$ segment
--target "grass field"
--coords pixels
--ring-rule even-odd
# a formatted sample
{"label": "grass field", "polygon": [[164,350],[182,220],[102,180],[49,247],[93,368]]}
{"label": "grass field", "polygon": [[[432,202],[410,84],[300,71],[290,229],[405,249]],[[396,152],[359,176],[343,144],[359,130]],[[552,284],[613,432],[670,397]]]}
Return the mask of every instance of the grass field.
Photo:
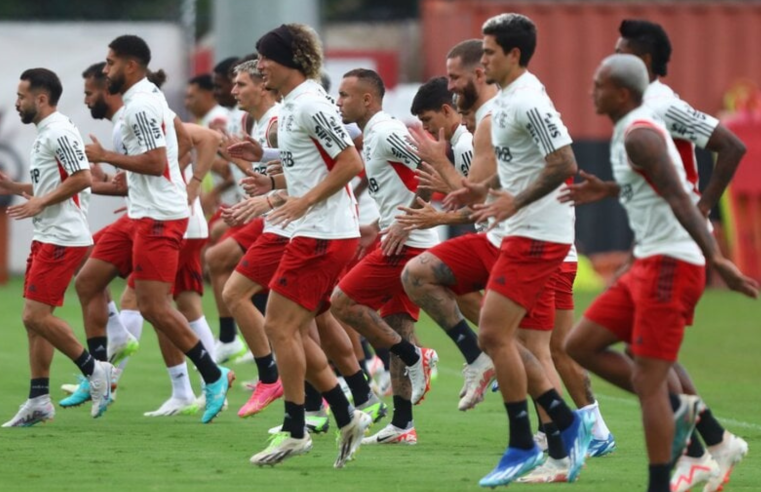
{"label": "grass field", "polygon": [[[332,468],[336,452],[333,432],[315,438],[313,452],[272,469],[252,467],[247,459],[265,446],[267,428],[281,423],[282,405],[278,402],[258,416],[243,421],[235,415],[249,394],[237,386],[229,393],[230,409],[209,425],[199,424],[200,416],[150,420],[141,414],[156,408],[169,396],[170,388],[151,329],[145,329],[140,351],[132,360],[121,381],[118,400],[101,419],[94,420],[89,417],[89,406],[66,410],[58,408],[55,422],[24,429],[3,429],[0,433],[0,491],[240,491],[244,490],[375,491],[478,491],[477,481],[495,465],[506,445],[507,423],[499,397],[492,395],[472,412],[462,413],[456,410],[462,360],[449,339],[426,318],[417,326],[422,342],[440,351],[440,377],[423,405],[415,408],[419,445],[411,447],[394,446],[361,448],[356,460],[340,471]],[[705,399],[727,428],[748,440],[752,452],[736,470],[726,491],[761,491],[761,401],[759,379],[761,344],[761,307],[734,294],[709,291],[700,304],[695,325],[688,333],[682,360],[692,374]],[[594,385],[605,419],[617,438],[618,451],[607,457],[591,460],[575,485],[514,485],[510,488],[542,491],[570,487],[579,492],[640,491],[646,488],[646,465],[638,406],[633,398],[595,379]],[[0,314],[3,322],[0,337],[0,421],[9,419],[28,395],[27,341],[20,317],[22,303],[20,278],[0,288]],[[75,381],[76,367],[61,354],[56,354],[51,381],[51,393],[55,401],[61,398],[60,384]],[[84,340],[81,313],[73,290],[59,314],[70,322],[78,335]],[[233,365],[240,381],[255,377],[254,365]],[[216,314],[210,296],[206,297],[206,312],[216,332]],[[594,298],[592,294],[578,295],[578,313]]]}

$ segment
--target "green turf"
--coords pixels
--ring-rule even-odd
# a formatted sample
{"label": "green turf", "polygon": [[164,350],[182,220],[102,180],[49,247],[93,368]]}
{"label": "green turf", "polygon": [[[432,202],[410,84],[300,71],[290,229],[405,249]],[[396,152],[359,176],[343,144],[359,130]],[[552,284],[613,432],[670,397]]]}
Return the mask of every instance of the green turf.
{"label": "green turf", "polygon": [[[235,413],[248,396],[238,385],[229,395],[231,408],[210,425],[199,424],[200,416],[153,420],[142,416],[144,411],[156,409],[169,394],[170,388],[151,328],[146,325],[140,352],[132,360],[121,382],[118,400],[99,421],[89,418],[89,406],[65,410],[58,408],[55,422],[24,429],[3,429],[0,433],[0,491],[96,491],[110,490],[151,491],[327,490],[334,491],[457,491],[478,490],[477,481],[495,465],[506,443],[507,425],[500,399],[492,394],[476,410],[466,413],[457,412],[457,393],[462,383],[460,372],[462,360],[449,339],[427,319],[418,325],[421,340],[440,351],[441,374],[423,405],[415,408],[419,444],[413,447],[391,446],[362,448],[356,460],[340,471],[332,468],[336,452],[333,432],[315,438],[313,452],[272,469],[252,467],[247,459],[265,446],[267,428],[279,424],[282,408],[279,402],[261,415],[243,421]],[[761,491],[761,418],[758,376],[761,345],[759,305],[725,292],[708,292],[701,303],[695,328],[690,329],[682,354],[703,396],[730,430],[748,439],[752,452],[737,469],[727,490]],[[597,380],[594,384],[606,421],[617,437],[618,451],[611,456],[590,461],[575,485],[514,485],[510,487],[541,491],[570,487],[577,491],[640,491],[646,488],[646,466],[638,407],[634,399]],[[20,279],[0,288],[0,312],[3,322],[0,338],[0,420],[9,420],[28,393],[27,345],[21,321]],[[57,353],[50,386],[55,400],[61,398],[60,384],[74,381],[77,370],[69,360]],[[73,290],[69,292],[66,307],[58,311],[83,339],[81,315]],[[255,377],[254,365],[234,366],[240,382]],[[212,326],[216,325],[213,303],[207,295],[206,308]],[[580,294],[578,311],[592,299],[592,294]]]}

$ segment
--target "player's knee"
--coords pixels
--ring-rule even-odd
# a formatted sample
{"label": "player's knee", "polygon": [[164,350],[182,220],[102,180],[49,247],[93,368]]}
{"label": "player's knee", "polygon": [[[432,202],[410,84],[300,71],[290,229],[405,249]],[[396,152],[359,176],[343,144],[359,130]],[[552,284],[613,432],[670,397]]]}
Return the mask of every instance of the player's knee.
{"label": "player's knee", "polygon": [[502,347],[509,342],[498,330],[494,330],[481,328],[478,334],[479,345],[483,351],[489,354],[497,349]]}
{"label": "player's knee", "polygon": [[228,282],[223,289],[222,294],[223,301],[229,310],[234,310],[242,300],[240,293]]}
{"label": "player's knee", "polygon": [[37,332],[44,324],[46,318],[48,314],[40,311],[40,310],[25,308],[22,314],[22,321],[26,329],[29,331]]}
{"label": "player's knee", "polygon": [[420,262],[420,257],[417,257],[408,262],[403,271],[401,277],[404,288],[407,294],[414,299],[414,297],[421,287],[430,282],[431,278],[430,269],[427,265]]}
{"label": "player's knee", "polygon": [[336,287],[331,297],[331,314],[342,321],[346,322],[347,318],[350,317],[350,312],[352,307],[355,303],[339,289]]}

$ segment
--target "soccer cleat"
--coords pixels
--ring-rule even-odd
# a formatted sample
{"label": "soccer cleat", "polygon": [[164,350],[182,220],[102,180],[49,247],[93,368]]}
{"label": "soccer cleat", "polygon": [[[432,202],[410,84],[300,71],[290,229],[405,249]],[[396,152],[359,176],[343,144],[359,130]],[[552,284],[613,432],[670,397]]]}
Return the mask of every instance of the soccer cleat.
{"label": "soccer cleat", "polygon": [[400,444],[413,445],[417,444],[417,434],[415,429],[412,425],[407,429],[402,429],[397,427],[392,424],[388,424],[376,434],[362,439],[362,444],[366,445],[385,444]]}
{"label": "soccer cleat", "polygon": [[93,373],[88,379],[92,401],[91,416],[98,419],[106,411],[108,406],[113,401],[111,400],[113,367],[110,363],[96,360]]}
{"label": "soccer cleat", "polygon": [[379,396],[392,396],[391,377],[390,371],[384,369],[379,372],[376,377],[376,381],[377,383]]}
{"label": "soccer cleat", "polygon": [[516,483],[550,483],[567,482],[570,469],[570,458],[555,459],[550,456],[543,464],[535,468],[529,473],[517,479]]}
{"label": "soccer cleat", "polygon": [[269,437],[269,443],[266,449],[254,455],[250,458],[250,462],[258,466],[270,465],[273,466],[291,457],[305,454],[311,450],[312,446],[312,440],[310,434],[306,433],[303,438],[299,439],[292,438],[290,432],[279,432]]}
{"label": "soccer cleat", "polygon": [[67,408],[79,406],[90,400],[91,400],[90,387],[88,379],[81,375],[77,376],[79,383],[75,391],[65,398],[60,401],[59,405],[64,408]]}
{"label": "soccer cleat", "polygon": [[334,464],[335,469],[344,467],[347,461],[351,460],[362,442],[363,437],[366,431],[372,423],[371,417],[362,411],[355,409],[350,423],[339,429],[338,443],[339,451],[338,455]]}
{"label": "soccer cleat", "polygon": [[202,419],[202,423],[209,423],[222,411],[226,401],[226,394],[235,378],[234,372],[227,368],[220,366],[221,377],[213,383],[208,383],[204,385],[205,409]]}
{"label": "soccer cleat", "polygon": [[372,395],[372,397],[365,403],[357,408],[371,417],[372,423],[376,423],[386,416],[388,411],[386,404],[379,399],[376,395]]}
{"label": "soccer cleat", "polygon": [[722,489],[723,485],[729,482],[730,476],[735,465],[739,463],[748,452],[748,444],[745,440],[726,431],[725,432],[722,442],[714,446],[708,447],[708,451],[719,466],[719,476],[710,478],[702,492],[714,492]]}
{"label": "soccer cleat", "polygon": [[3,428],[18,427],[27,427],[32,426],[38,423],[53,420],[55,414],[55,410],[49,395],[42,395],[37,397],[28,399],[21,405],[19,410],[15,416],[10,420],[2,425]]}
{"label": "soccer cleat", "polygon": [[411,400],[414,405],[419,404],[424,398],[426,393],[430,390],[431,382],[431,372],[438,362],[438,356],[435,350],[426,348],[420,348],[416,347],[416,350],[420,356],[418,362],[411,366],[407,366],[407,373],[411,382],[412,390]]}
{"label": "soccer cleat", "polygon": [[217,341],[215,348],[214,359],[219,364],[234,360],[245,355],[247,349],[240,336],[236,336],[236,338],[231,342],[224,343],[226,342]]}
{"label": "soccer cleat", "polygon": [[614,452],[616,449],[616,444],[615,439],[612,433],[609,433],[608,437],[605,440],[593,438],[589,446],[587,453],[587,457],[602,457],[609,454]]}
{"label": "soccer cleat", "polygon": [[385,367],[381,359],[375,354],[367,363],[367,367],[368,373],[371,378],[375,378],[381,371],[385,371]]}
{"label": "soccer cleat", "polygon": [[670,492],[686,492],[691,490],[700,483],[706,482],[712,478],[718,478],[720,474],[719,466],[709,453],[704,453],[702,457],[697,458],[686,456],[681,456],[678,460],[670,481]]}
{"label": "soccer cleat", "polygon": [[544,455],[540,449],[534,445],[534,447],[528,450],[508,447],[503,456],[493,470],[479,481],[480,487],[489,487],[493,488],[499,486],[507,485],[541,465],[544,461]]}
{"label": "soccer cleat", "polygon": [[279,378],[273,383],[267,384],[260,381],[256,386],[249,400],[241,407],[238,413],[238,417],[245,418],[260,412],[266,408],[270,404],[277,399],[283,396],[283,388],[281,380]]}
{"label": "soccer cleat", "polygon": [[242,356],[235,358],[233,362],[236,364],[242,364],[251,363],[251,364],[255,363],[255,359],[251,351],[247,350]]}
{"label": "soccer cleat", "polygon": [[467,364],[463,370],[465,379],[464,394],[461,394],[461,398],[458,404],[458,410],[462,411],[466,411],[473,408],[484,399],[484,393],[494,379],[496,374],[492,361],[485,353],[481,353],[477,359],[470,364]]}
{"label": "soccer cleat", "polygon": [[195,397],[188,400],[183,400],[173,397],[164,402],[157,410],[153,411],[145,412],[143,416],[150,417],[158,417],[182,415],[193,415],[197,413],[199,408],[195,402]]}
{"label": "soccer cleat", "polygon": [[79,384],[62,384],[61,386],[61,390],[68,395],[72,394],[79,388]]}
{"label": "soccer cleat", "polygon": [[679,408],[674,412],[675,430],[672,445],[671,459],[672,467],[683,453],[688,444],[692,434],[699,419],[699,414],[706,408],[702,401],[698,396],[682,394],[678,396],[680,403]]}
{"label": "soccer cleat", "polygon": [[[327,412],[322,410],[317,412],[305,412],[305,426],[310,434],[317,434],[326,433],[329,429],[329,420]],[[269,429],[268,434],[276,434],[282,431],[282,424]]]}
{"label": "soccer cleat", "polygon": [[548,448],[547,439],[546,434],[541,430],[534,433],[533,440],[538,447],[544,452],[546,452]]}
{"label": "soccer cleat", "polygon": [[112,343],[110,339],[107,347],[108,361],[115,366],[119,365],[123,360],[137,352],[139,348],[139,342],[133,335],[128,333],[128,337],[124,340],[117,343]]}
{"label": "soccer cleat", "polygon": [[577,478],[584,464],[592,437],[592,430],[594,423],[594,416],[589,413],[577,410],[573,412],[574,416],[574,420],[570,427],[561,432],[565,449],[570,460],[570,467],[568,473],[568,482],[574,482]]}
{"label": "soccer cleat", "polygon": [[495,393],[499,391],[499,383],[495,380],[492,384],[491,391]]}

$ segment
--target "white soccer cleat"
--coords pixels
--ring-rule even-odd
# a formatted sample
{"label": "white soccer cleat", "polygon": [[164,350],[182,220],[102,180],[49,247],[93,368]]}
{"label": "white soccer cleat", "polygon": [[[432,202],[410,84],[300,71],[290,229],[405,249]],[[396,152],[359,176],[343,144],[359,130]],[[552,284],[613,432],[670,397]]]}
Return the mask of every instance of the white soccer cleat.
{"label": "white soccer cleat", "polygon": [[267,448],[251,457],[250,462],[258,466],[270,465],[273,466],[283,461],[288,458],[306,453],[310,451],[312,447],[312,440],[309,433],[305,433],[303,438],[299,439],[292,438],[290,432],[280,432],[271,436]]}
{"label": "white soccer cleat", "polygon": [[15,416],[10,420],[2,425],[3,428],[18,427],[27,427],[53,419],[55,415],[55,409],[50,399],[50,395],[44,395],[29,399],[24,402]]}
{"label": "white soccer cleat", "polygon": [[411,426],[407,429],[402,429],[397,427],[392,424],[388,424],[376,434],[362,439],[362,445],[389,444],[400,444],[413,445],[417,444],[417,435],[414,426]]}
{"label": "white soccer cleat", "polygon": [[115,366],[119,365],[123,361],[135,353],[139,348],[139,340],[131,334],[127,332],[127,338],[120,340],[108,340],[107,349],[107,353],[108,361]]}
{"label": "white soccer cleat", "polygon": [[466,411],[473,408],[484,399],[484,393],[496,376],[495,368],[491,360],[485,353],[481,353],[477,359],[470,364],[466,364],[463,373],[465,380],[464,392],[461,396],[458,406],[459,411]]}
{"label": "white soccer cleat", "polygon": [[544,464],[537,467],[528,474],[517,479],[516,482],[521,483],[548,483],[567,482],[570,469],[570,460],[568,457],[560,459],[556,459],[548,457]]}
{"label": "white soccer cleat", "polygon": [[229,360],[234,360],[241,357],[246,353],[247,349],[239,336],[236,336],[234,341],[226,343],[219,341],[216,342],[215,348],[214,359],[217,364],[223,364]]}
{"label": "white soccer cleat", "polygon": [[370,376],[372,378],[379,374],[380,371],[384,371],[385,369],[384,365],[381,359],[376,355],[374,355],[367,364],[367,369]]}
{"label": "white soccer cleat", "polygon": [[691,490],[699,484],[719,477],[720,473],[719,466],[709,453],[704,453],[702,457],[696,458],[684,455],[679,458],[673,472],[670,483],[670,488],[671,492],[686,492]]}
{"label": "white soccer cleat", "polygon": [[339,453],[334,465],[335,469],[344,467],[347,461],[350,461],[361,444],[365,433],[372,423],[372,418],[364,412],[355,409],[350,423],[339,429],[339,436],[338,441]]}
{"label": "white soccer cleat", "polygon": [[546,452],[548,448],[547,439],[546,434],[541,430],[536,432],[533,436],[533,440],[538,447],[539,447],[542,452]]}
{"label": "white soccer cleat", "polygon": [[110,363],[96,360],[93,373],[88,379],[90,388],[90,393],[92,400],[91,417],[96,418],[102,416],[111,402],[112,380],[112,376],[114,368]]}
{"label": "white soccer cleat", "polygon": [[391,376],[390,371],[383,369],[377,374],[376,379],[378,390],[379,396],[392,396],[391,380]]}
{"label": "white soccer cleat", "polygon": [[253,364],[255,363],[255,359],[251,351],[247,350],[243,355],[235,359],[234,358],[234,363],[237,364],[244,364],[249,363]]}
{"label": "white soccer cleat", "polygon": [[68,395],[70,395],[76,392],[80,385],[76,384],[62,384],[61,386],[61,390]]}
{"label": "white soccer cleat", "polygon": [[143,416],[150,417],[163,417],[179,415],[193,415],[198,412],[199,407],[195,404],[195,397],[188,400],[183,400],[172,397],[164,402],[157,410],[153,411],[145,412]]}
{"label": "white soccer cleat", "polygon": [[743,439],[725,430],[722,442],[714,446],[708,447],[708,451],[719,466],[719,475],[709,480],[704,489],[704,492],[714,492],[722,489],[722,486],[728,482],[731,474],[735,465],[739,463],[748,452],[748,443]]}
{"label": "white soccer cleat", "polygon": [[426,393],[430,390],[431,382],[431,375],[438,362],[438,356],[435,350],[426,348],[422,348],[416,347],[416,350],[420,356],[418,362],[411,366],[407,366],[407,373],[411,383],[412,389],[411,401],[413,405],[419,404],[424,398]]}

